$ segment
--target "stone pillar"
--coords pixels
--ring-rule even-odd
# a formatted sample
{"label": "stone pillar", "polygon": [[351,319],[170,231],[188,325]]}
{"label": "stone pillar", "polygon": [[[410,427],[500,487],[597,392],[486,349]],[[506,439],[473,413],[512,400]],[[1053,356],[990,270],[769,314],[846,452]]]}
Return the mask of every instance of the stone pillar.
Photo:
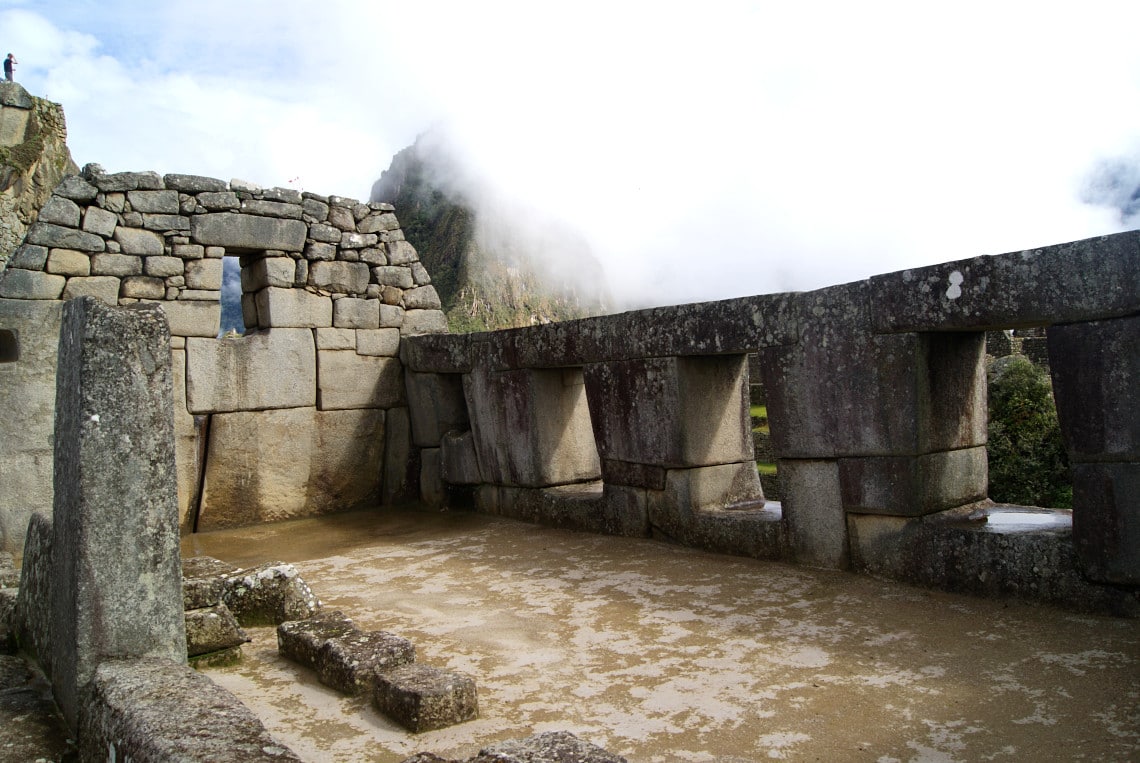
{"label": "stone pillar", "polygon": [[1059,420],[1069,456],[1073,478],[1073,538],[1084,573],[1097,582],[1140,586],[1140,391],[1140,315],[1120,319],[1051,326],[1047,334],[1050,365]]}
{"label": "stone pillar", "polygon": [[160,307],[111,308],[89,296],[65,303],[60,336],[56,408],[52,563],[54,571],[51,614],[52,681],[56,699],[70,728],[75,729],[82,691],[101,662],[110,658],[161,657],[185,663],[186,655],[182,603],[173,425],[170,338]]}
{"label": "stone pillar", "polygon": [[798,344],[760,349],[759,355],[767,392],[772,443],[782,471],[792,477],[785,481],[784,506],[795,555],[803,562],[843,567],[848,559],[845,514],[854,513],[922,516],[985,498],[987,485],[984,332],[875,334],[872,329],[869,285],[862,282],[817,291],[804,296],[801,340]]}

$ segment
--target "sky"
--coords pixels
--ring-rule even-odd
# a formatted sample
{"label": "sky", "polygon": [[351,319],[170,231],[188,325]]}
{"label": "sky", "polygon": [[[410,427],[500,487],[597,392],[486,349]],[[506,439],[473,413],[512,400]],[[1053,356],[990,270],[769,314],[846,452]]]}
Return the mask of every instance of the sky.
{"label": "sky", "polygon": [[365,199],[394,154],[431,127],[446,126],[462,157],[502,194],[579,228],[604,264],[610,291],[620,307],[668,304],[826,286],[914,266],[1043,246],[1140,227],[1131,190],[1140,179],[1140,2],[1131,1],[788,2],[592,2],[297,0],[0,0],[0,45],[17,56],[16,79],[33,94],[64,104],[72,154],[78,163],[97,162],[110,172],[136,170],[198,174]]}

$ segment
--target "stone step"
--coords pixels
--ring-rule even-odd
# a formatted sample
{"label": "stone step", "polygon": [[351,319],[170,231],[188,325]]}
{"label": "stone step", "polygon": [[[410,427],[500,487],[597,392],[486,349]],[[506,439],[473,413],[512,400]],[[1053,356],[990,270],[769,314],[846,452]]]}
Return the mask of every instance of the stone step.
{"label": "stone step", "polygon": [[372,700],[377,709],[415,733],[443,728],[474,719],[479,715],[475,682],[468,675],[419,664],[408,664],[378,675]]}

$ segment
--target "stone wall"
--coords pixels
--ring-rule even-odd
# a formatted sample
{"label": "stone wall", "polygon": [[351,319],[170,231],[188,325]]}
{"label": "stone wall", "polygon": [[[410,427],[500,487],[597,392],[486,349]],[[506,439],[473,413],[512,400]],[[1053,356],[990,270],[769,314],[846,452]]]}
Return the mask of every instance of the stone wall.
{"label": "stone wall", "polygon": [[[415,494],[416,486],[404,484],[410,447],[400,345],[406,335],[446,330],[438,299],[414,248],[405,241],[392,206],[197,176],[143,172],[106,173],[89,164],[80,175],[66,176],[46,202],[0,278],[0,409],[12,412],[4,427],[6,468],[0,476],[0,547],[18,550],[31,511],[51,506],[52,390],[61,304],[75,297],[92,296],[111,304],[157,303],[163,309],[171,331],[180,524],[185,532],[330,512]],[[241,306],[247,334],[218,338],[224,258],[236,256],[241,268]]]}

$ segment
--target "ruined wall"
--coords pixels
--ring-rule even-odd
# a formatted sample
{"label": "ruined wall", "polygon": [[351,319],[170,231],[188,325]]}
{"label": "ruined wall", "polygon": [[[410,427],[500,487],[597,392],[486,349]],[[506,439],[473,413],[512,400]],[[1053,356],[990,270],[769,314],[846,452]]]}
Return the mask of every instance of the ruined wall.
{"label": "ruined wall", "polygon": [[[0,409],[11,412],[4,425],[6,466],[0,477],[0,546],[18,549],[31,511],[51,505],[53,395],[60,306],[76,296],[93,296],[111,304],[158,303],[170,325],[175,388],[175,423],[180,521],[184,531],[317,514],[406,497],[411,445],[399,347],[404,335],[445,330],[437,296],[414,248],[405,241],[391,206],[196,176],[134,172],[108,174],[90,164],[81,176],[67,176],[44,205],[0,279]],[[228,255],[239,258],[245,335],[218,338],[224,260]]]}

